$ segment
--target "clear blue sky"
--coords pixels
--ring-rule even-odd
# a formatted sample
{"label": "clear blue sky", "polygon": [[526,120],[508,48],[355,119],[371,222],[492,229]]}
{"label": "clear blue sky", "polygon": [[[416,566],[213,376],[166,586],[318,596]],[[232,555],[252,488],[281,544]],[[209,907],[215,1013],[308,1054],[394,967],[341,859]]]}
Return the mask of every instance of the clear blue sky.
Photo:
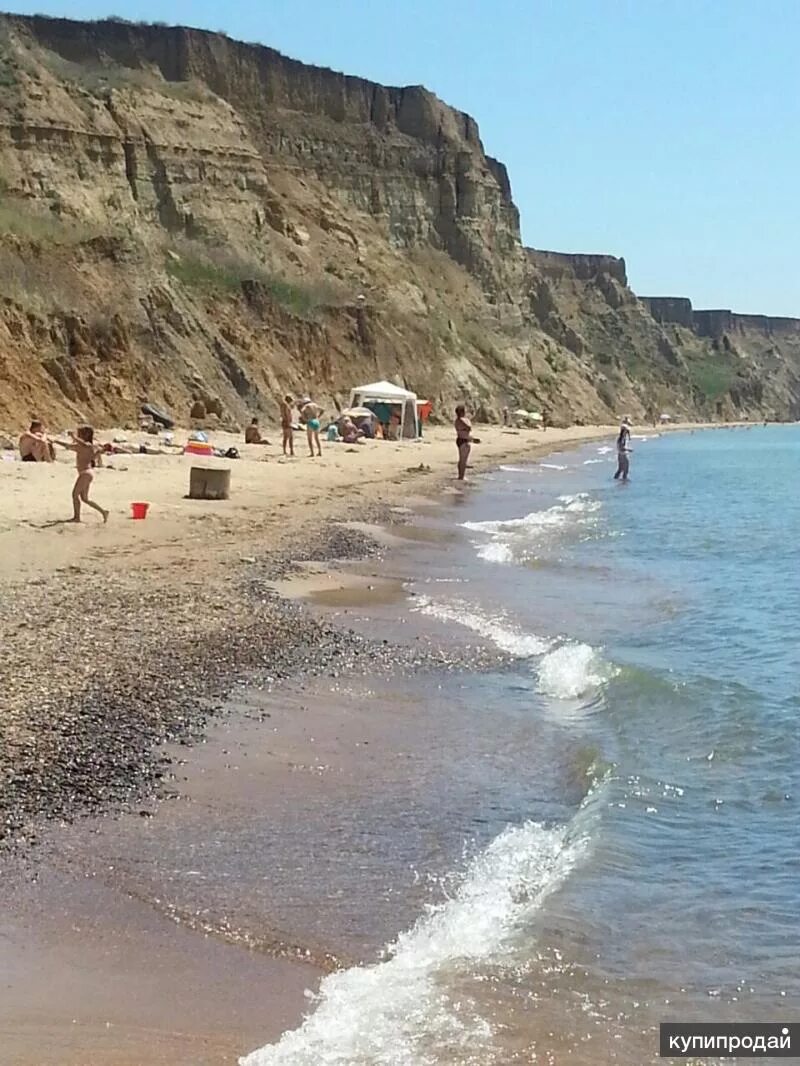
{"label": "clear blue sky", "polygon": [[687,295],[699,307],[731,307],[738,311],[800,316],[800,0],[403,0],[265,0],[264,4],[202,0],[39,0],[13,9],[90,18],[116,13],[131,19],[164,20],[217,29],[246,40],[262,42],[300,59],[394,85],[425,84],[448,102],[477,117],[487,151],[507,163],[526,242],[534,247],[625,255],[632,284],[640,294]]}

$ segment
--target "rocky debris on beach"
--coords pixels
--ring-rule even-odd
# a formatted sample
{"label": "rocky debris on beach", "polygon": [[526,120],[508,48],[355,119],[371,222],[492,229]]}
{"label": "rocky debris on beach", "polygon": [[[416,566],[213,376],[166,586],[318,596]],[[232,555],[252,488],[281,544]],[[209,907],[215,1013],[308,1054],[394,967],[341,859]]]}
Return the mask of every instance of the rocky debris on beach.
{"label": "rocky debris on beach", "polygon": [[[302,564],[311,563],[339,562],[371,558],[380,554],[381,547],[376,540],[364,532],[338,523],[331,523],[302,541],[295,541],[290,548],[271,552],[265,563],[264,575],[273,580],[279,580],[298,572]],[[402,519],[385,506],[372,506],[361,518],[370,524],[399,523]]]}
{"label": "rocky debris on beach", "polygon": [[[487,651],[482,659],[473,647],[462,652],[423,641],[397,646],[313,618],[305,607],[281,600],[269,583],[292,562],[280,552],[246,564],[231,563],[209,581],[202,573],[160,583],[139,571],[83,571],[77,584],[72,569],[18,587],[0,603],[3,654],[0,664],[0,847],[29,844],[39,818],[68,821],[84,812],[105,812],[158,793],[170,765],[163,746],[168,742],[191,743],[201,740],[208,715],[221,709],[227,696],[238,686],[271,687],[290,677],[351,675],[403,669],[451,669],[498,663],[498,655]],[[379,548],[364,533],[333,525],[296,548],[293,558],[321,560],[374,554]]]}

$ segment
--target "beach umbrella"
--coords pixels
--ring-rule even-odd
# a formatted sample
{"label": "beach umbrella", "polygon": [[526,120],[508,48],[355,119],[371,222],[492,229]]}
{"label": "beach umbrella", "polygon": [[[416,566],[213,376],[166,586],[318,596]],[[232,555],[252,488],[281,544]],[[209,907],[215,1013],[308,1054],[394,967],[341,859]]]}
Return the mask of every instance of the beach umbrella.
{"label": "beach umbrella", "polygon": [[367,408],[363,407],[355,407],[342,412],[342,417],[358,418],[367,417],[374,418],[374,412]]}

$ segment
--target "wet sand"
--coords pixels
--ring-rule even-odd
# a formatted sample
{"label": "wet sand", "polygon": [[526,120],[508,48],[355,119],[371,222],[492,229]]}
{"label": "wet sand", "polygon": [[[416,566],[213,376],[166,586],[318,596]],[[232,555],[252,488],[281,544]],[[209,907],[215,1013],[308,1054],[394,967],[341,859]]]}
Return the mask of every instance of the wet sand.
{"label": "wet sand", "polygon": [[[176,798],[162,805],[154,818],[87,819],[70,828],[49,830],[33,863],[15,865],[4,873],[5,911],[0,926],[3,947],[4,993],[0,1000],[0,1043],[13,1066],[203,1066],[231,1061],[294,1026],[308,1005],[303,990],[315,988],[322,973],[362,960],[392,934],[400,913],[411,916],[416,902],[407,864],[403,911],[381,909],[373,900],[392,890],[398,862],[388,863],[363,832],[360,848],[345,836],[341,842],[350,862],[360,865],[363,893],[354,913],[329,893],[346,876],[320,837],[353,831],[366,795],[398,810],[408,806],[403,794],[413,776],[414,751],[427,734],[420,707],[401,699],[392,705],[391,689],[364,683],[357,700],[328,681],[268,698],[255,693],[211,729],[207,743],[181,751],[183,766],[176,768]],[[298,837],[294,811],[315,812],[306,840]],[[259,872],[251,878],[248,857],[260,846],[281,861],[273,869],[263,852],[255,863]],[[263,840],[261,821],[249,829],[255,811],[275,840]],[[343,829],[337,811],[352,825]],[[374,703],[362,698],[375,691]]]}
{"label": "wet sand", "polygon": [[3,992],[0,998],[0,1060],[11,1066],[208,1066],[234,1062],[243,1047],[255,1046],[268,1032],[274,1040],[297,1016],[304,1006],[304,990],[316,977],[313,968],[248,950],[182,926],[144,901],[99,878],[47,865],[40,872],[37,886],[13,888],[7,875],[4,879],[4,913],[0,921],[3,961]]}

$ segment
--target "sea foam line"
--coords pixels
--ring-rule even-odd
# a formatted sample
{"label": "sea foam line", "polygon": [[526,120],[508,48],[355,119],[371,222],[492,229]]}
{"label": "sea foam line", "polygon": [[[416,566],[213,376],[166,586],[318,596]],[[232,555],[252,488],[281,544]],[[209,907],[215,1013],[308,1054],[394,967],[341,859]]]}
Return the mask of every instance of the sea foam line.
{"label": "sea foam line", "polygon": [[463,601],[438,602],[423,596],[416,599],[415,611],[426,614],[441,621],[456,623],[491,641],[502,652],[520,658],[535,660],[539,691],[544,695],[559,699],[569,700],[588,695],[616,676],[618,669],[604,660],[596,649],[582,642],[549,639],[523,631],[501,614],[488,614]]}
{"label": "sea foam line", "polygon": [[601,502],[591,500],[587,494],[579,493],[560,496],[557,503],[546,510],[531,512],[521,518],[480,521],[469,521],[462,524],[462,528],[475,532],[491,534],[514,532],[521,530],[537,530],[566,525],[570,516],[590,514],[600,510]]}
{"label": "sea foam line", "polygon": [[513,947],[517,932],[526,926],[551,893],[561,885],[586,849],[587,841],[572,826],[549,828],[533,822],[506,828],[468,866],[454,895],[439,904],[431,905],[408,932],[402,933],[387,950],[387,960],[325,976],[314,999],[315,1007],[298,1029],[284,1033],[280,1040],[240,1059],[240,1066],[390,1066],[435,1066],[444,1051],[473,1051],[490,1040],[493,1027],[460,992],[454,998],[448,991],[448,977],[490,965],[501,966]]}
{"label": "sea foam line", "polygon": [[477,546],[476,550],[479,557],[487,562],[497,564],[512,564],[518,559],[524,560],[543,541],[563,529],[588,524],[601,506],[600,502],[591,499],[586,493],[559,496],[557,503],[545,510],[531,512],[523,517],[503,520],[471,521],[463,523],[463,528],[488,539]]}
{"label": "sea foam line", "polygon": [[447,603],[435,601],[427,597],[421,596],[417,598],[414,610],[426,614],[439,620],[458,624],[493,642],[499,650],[519,658],[526,658],[538,656],[546,652],[552,646],[552,642],[533,634],[525,633],[511,623],[501,614],[487,614],[462,601],[455,600]]}

